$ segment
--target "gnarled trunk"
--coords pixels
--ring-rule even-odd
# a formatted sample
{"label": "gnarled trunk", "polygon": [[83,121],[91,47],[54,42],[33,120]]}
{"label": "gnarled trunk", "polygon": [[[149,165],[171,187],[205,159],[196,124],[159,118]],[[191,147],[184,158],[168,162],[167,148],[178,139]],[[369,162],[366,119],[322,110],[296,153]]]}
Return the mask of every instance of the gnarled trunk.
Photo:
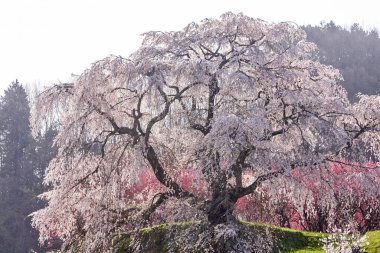
{"label": "gnarled trunk", "polygon": [[232,222],[236,220],[236,219],[233,215],[234,208],[235,206],[236,200],[232,198],[229,194],[220,194],[213,198],[210,202],[208,207],[207,212],[208,221],[213,225]]}
{"label": "gnarled trunk", "polygon": [[[237,233],[239,235],[240,226],[233,214],[234,209],[236,201],[229,194],[225,193],[223,194],[219,194],[212,199],[209,204],[207,211],[207,216],[208,220],[211,225],[212,235],[212,242],[213,251],[218,253],[231,252],[239,252],[238,239]],[[233,228],[236,233],[235,235],[228,232],[229,228]],[[220,231],[225,230],[224,233]]]}

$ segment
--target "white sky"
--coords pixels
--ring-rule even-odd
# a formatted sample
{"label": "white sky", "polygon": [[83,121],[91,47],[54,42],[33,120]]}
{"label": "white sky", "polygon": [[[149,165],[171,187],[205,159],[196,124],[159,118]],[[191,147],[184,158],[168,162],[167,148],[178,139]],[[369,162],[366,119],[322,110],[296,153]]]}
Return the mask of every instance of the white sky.
{"label": "white sky", "polygon": [[380,28],[379,4],[377,0],[363,0],[359,1],[347,0],[214,0],[137,0],[133,1],[121,0],[0,0],[0,93],[17,77],[21,83],[32,85],[37,84],[44,85],[68,81],[72,73],[79,74],[85,69],[90,67],[91,63],[112,54],[126,57],[139,46],[141,33],[152,30],[177,30],[182,28],[192,21],[198,21],[207,17],[218,17],[226,11],[241,12],[247,15],[273,22],[280,21],[293,21],[299,24],[318,24],[321,20],[328,21],[332,20],[339,25],[348,26],[356,21],[368,29],[376,27]]}

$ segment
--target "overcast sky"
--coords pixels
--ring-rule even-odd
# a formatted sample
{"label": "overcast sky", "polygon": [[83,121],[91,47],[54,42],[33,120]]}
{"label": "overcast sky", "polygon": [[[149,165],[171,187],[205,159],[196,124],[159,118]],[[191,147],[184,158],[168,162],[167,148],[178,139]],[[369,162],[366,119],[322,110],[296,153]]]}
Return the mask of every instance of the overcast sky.
{"label": "overcast sky", "polygon": [[284,21],[291,21],[301,24],[317,24],[321,21],[328,21],[332,20],[336,23],[347,27],[354,22],[359,23],[368,29],[380,28],[380,20],[379,9],[375,0],[363,0],[359,1],[347,0],[237,0],[192,0],[188,1],[176,0],[138,0],[134,1],[120,0],[0,0],[0,93],[17,77],[21,83],[47,85],[51,83],[55,83],[68,81],[72,73],[79,74],[85,69],[90,67],[91,63],[112,54],[126,57],[139,46],[141,33],[151,30],[177,30],[182,28],[192,21],[198,21],[207,17],[218,17],[226,11],[241,12],[252,17],[260,18],[271,22]]}

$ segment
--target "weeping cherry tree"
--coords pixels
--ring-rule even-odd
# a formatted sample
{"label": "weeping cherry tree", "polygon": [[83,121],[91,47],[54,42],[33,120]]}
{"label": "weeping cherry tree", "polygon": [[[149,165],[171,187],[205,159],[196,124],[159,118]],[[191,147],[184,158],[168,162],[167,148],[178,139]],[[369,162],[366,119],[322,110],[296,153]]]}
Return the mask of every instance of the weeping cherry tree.
{"label": "weeping cherry tree", "polygon": [[[273,192],[280,191],[279,180],[286,180],[297,191],[297,181],[291,179],[291,172],[295,169],[313,173],[332,163],[344,163],[361,168],[368,165],[368,151],[376,158],[380,153],[379,147],[380,97],[362,95],[357,103],[351,104],[343,87],[339,85],[340,75],[336,69],[316,61],[317,47],[306,40],[306,33],[293,23],[269,23],[240,14],[225,13],[220,19],[206,19],[198,23],[191,23],[181,31],[145,33],[141,47],[128,58],[112,56],[96,62],[72,83],[54,85],[41,93],[35,103],[31,120],[35,134],[48,122],[59,121],[60,127],[56,142],[58,153],[47,169],[44,180],[51,189],[42,195],[48,202],[48,206],[33,215],[34,226],[40,231],[40,242],[48,241],[54,233],[64,241],[64,251],[74,251],[80,247],[85,253],[112,249],[113,238],[151,224],[162,222],[159,218],[168,213],[181,216],[178,220],[202,220],[208,224],[210,241],[210,250],[217,252],[252,252],[239,231],[241,226],[234,214],[235,203],[244,196],[254,194],[265,185],[267,190]],[[158,186],[135,194],[126,194],[140,179],[143,171],[151,173]],[[193,174],[192,187],[185,187],[179,179],[188,170]],[[193,189],[205,186],[208,192],[201,194]]]}

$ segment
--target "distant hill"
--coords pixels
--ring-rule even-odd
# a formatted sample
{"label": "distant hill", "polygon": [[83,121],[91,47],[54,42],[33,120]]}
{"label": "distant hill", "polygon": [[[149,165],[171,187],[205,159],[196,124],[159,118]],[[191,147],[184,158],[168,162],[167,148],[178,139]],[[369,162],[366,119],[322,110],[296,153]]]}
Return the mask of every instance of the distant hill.
{"label": "distant hill", "polygon": [[358,24],[353,24],[349,30],[345,29],[331,21],[328,23],[321,23],[320,26],[312,26],[310,25],[302,27],[306,32],[309,40],[317,44],[320,50],[318,57],[321,62],[328,65],[331,65],[340,70],[344,78],[343,85],[348,92],[349,99],[353,101],[357,99],[356,93],[371,94],[380,94],[380,41],[378,32],[376,30],[366,31]]}

